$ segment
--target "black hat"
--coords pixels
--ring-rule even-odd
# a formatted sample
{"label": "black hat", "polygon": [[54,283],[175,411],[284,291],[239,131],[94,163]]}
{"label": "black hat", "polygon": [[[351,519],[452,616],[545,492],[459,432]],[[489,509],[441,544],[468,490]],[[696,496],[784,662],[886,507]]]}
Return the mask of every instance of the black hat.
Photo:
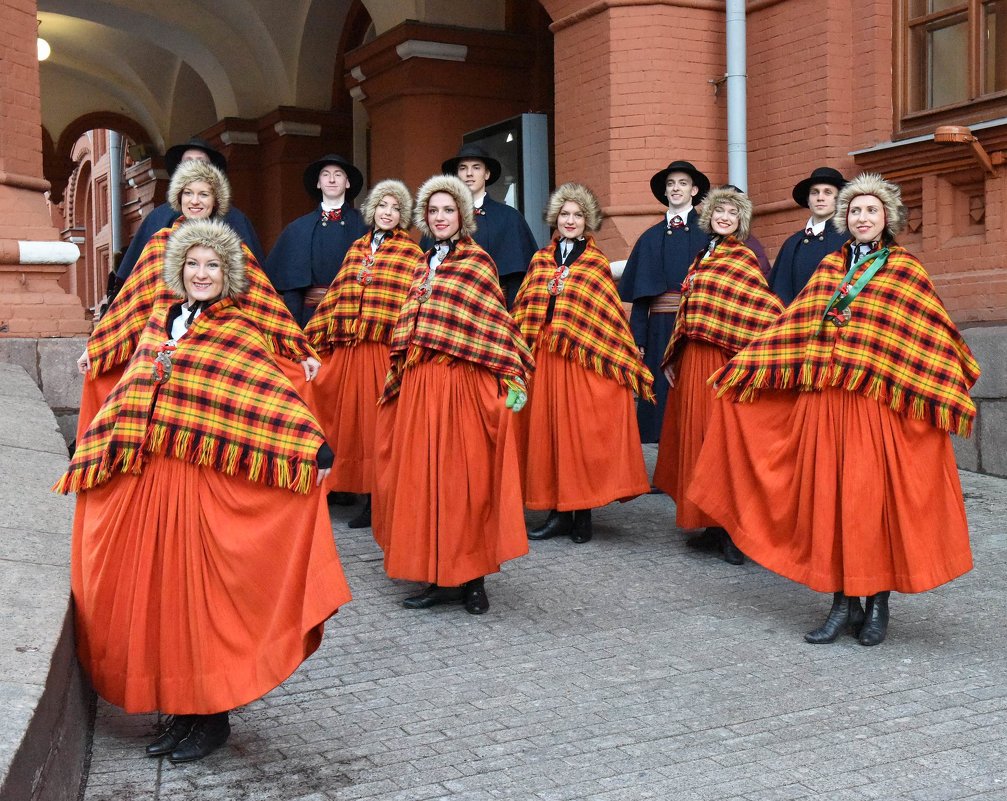
{"label": "black hat", "polygon": [[206,153],[213,165],[223,172],[227,173],[227,161],[223,154],[210,145],[206,140],[196,137],[189,139],[186,143],[175,145],[168,149],[165,155],[165,165],[169,175],[173,174],[181,162],[183,154],[187,151],[193,149],[201,150]]}
{"label": "black hat", "polygon": [[656,173],[650,180],[650,186],[655,197],[665,205],[669,205],[666,190],[666,183],[668,175],[673,172],[683,172],[689,175],[698,189],[697,193],[693,199],[693,204],[698,204],[710,189],[710,182],[706,175],[701,172],[690,162],[678,160],[671,163],[667,168]]}
{"label": "black hat", "polygon": [[442,163],[442,173],[450,175],[457,175],[458,165],[465,160],[480,160],[484,162],[490,174],[486,182],[487,186],[496,182],[502,174],[502,167],[499,161],[489,156],[481,146],[474,144],[464,144],[456,157],[447,160]]}
{"label": "black hat", "polygon": [[303,182],[306,192],[319,203],[322,199],[322,194],[318,186],[320,174],[324,167],[330,165],[337,165],[346,172],[349,183],[346,193],[346,199],[352,201],[360,191],[363,185],[363,177],[361,172],[350,162],[339,155],[333,154],[328,154],[308,165],[303,175]]}
{"label": "black hat", "polygon": [[809,177],[796,184],[792,192],[793,199],[799,206],[808,207],[809,197],[811,187],[816,184],[830,184],[840,190],[846,185],[847,181],[839,171],[829,167],[817,167]]}

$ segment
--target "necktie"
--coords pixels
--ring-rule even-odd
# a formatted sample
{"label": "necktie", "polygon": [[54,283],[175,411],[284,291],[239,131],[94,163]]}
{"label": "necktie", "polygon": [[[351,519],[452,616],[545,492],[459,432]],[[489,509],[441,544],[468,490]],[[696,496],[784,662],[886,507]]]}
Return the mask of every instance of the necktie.
{"label": "necktie", "polygon": [[685,223],[682,217],[676,214],[672,219],[670,223],[670,228],[674,229],[678,229],[684,227]]}
{"label": "necktie", "polygon": [[805,231],[805,235],[808,237],[812,237],[815,236],[814,230],[810,227],[808,227]]}
{"label": "necktie", "polygon": [[342,217],[342,208],[330,210],[321,209],[321,220],[323,225],[325,225],[329,222],[340,222]]}

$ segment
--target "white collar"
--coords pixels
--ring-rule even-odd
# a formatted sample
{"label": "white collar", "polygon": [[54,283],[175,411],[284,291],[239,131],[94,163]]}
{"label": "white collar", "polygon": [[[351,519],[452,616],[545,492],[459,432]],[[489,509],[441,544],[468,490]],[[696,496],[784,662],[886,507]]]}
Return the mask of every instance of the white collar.
{"label": "white collar", "polygon": [[830,220],[829,219],[819,222],[814,222],[814,216],[810,217],[806,225],[805,230],[809,228],[812,230],[813,235],[817,236],[822,234],[826,226]]}
{"label": "white collar", "polygon": [[681,216],[683,223],[687,222],[689,215],[693,210],[693,206],[689,206],[679,210],[673,210],[670,206],[666,213],[666,221],[669,226],[672,220],[675,216]]}

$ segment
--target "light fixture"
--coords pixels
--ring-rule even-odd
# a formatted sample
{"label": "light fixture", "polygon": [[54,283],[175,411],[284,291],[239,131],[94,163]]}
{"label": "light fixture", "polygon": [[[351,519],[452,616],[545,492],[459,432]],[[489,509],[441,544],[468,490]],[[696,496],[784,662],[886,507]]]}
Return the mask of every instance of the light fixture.
{"label": "light fixture", "polygon": [[[48,42],[39,35],[37,38],[37,57],[40,62],[48,59],[51,53],[51,48]],[[37,26],[37,30],[41,25],[41,21],[39,19]]]}
{"label": "light fixture", "polygon": [[988,155],[982,145],[967,126],[959,126],[949,125],[938,127],[934,133],[934,142],[942,144],[967,144],[971,146],[972,152],[977,162],[990,175],[996,175],[996,167],[1005,163],[1005,155],[1001,150]]}

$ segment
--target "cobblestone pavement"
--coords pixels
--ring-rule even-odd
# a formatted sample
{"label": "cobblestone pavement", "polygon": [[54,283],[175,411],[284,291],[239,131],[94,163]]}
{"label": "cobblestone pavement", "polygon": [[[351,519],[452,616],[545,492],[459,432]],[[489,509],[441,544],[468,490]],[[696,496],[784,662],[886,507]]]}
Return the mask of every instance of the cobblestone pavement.
{"label": "cobblestone pavement", "polygon": [[558,539],[532,544],[532,553],[486,581],[492,608],[485,617],[468,616],[459,605],[411,612],[399,604],[416,586],[387,579],[370,532],[345,528],[353,509],[334,510],[335,535],[356,598],[330,622],[322,648],[280,689],[232,714],[233,733],[227,746],[202,762],[179,766],[141,756],[156,716],[129,716],[99,701],[86,801],[269,799],[377,799],[385,801],[524,799],[540,801],[670,799],[674,801],[761,801],[809,798],[829,801],[1007,799],[1007,689],[1003,616],[1007,610],[1007,481],[962,472],[977,567],[969,575],[931,593],[893,597],[889,638],[879,648],[864,648],[847,636],[831,646],[807,646],[801,636],[821,621],[831,600],[750,564],[738,568],[687,548],[673,525],[674,507],[665,496],[650,496],[595,512],[595,539],[584,546]]}

